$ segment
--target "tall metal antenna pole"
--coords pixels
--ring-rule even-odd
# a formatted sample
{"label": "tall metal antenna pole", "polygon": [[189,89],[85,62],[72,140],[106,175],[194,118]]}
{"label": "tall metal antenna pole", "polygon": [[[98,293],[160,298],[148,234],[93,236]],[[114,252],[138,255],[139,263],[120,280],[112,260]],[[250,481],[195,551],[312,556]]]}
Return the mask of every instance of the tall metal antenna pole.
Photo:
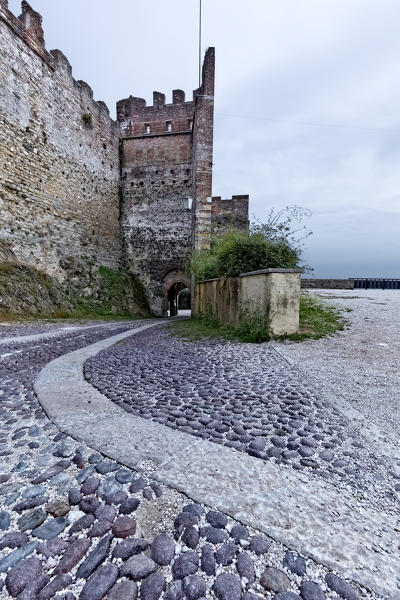
{"label": "tall metal antenna pole", "polygon": [[199,0],[199,88],[201,85],[201,48],[202,28],[202,0]]}

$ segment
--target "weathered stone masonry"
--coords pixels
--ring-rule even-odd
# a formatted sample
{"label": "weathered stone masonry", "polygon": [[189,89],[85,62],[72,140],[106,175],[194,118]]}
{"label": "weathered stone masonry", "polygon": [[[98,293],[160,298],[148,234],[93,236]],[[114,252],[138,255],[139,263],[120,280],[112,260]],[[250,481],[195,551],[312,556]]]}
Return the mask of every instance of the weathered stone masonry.
{"label": "weathered stone masonry", "polygon": [[[230,201],[212,200],[212,169],[215,56],[213,48],[208,49],[204,60],[201,86],[193,92],[193,99],[186,102],[183,90],[173,90],[173,103],[166,104],[164,95],[154,91],[153,106],[147,106],[145,100],[132,96],[117,103],[117,123],[112,120],[104,102],[94,102],[92,89],[85,82],[73,80],[70,63],[59,50],[45,50],[41,16],[24,1],[21,16],[17,18],[8,10],[7,0],[0,0],[0,204],[1,213],[0,255],[44,271],[63,281],[81,277],[82,265],[124,267],[143,281],[152,311],[158,315],[166,314],[168,293],[175,284],[190,286],[190,280],[184,271],[187,257],[192,250],[208,247],[213,222],[220,228],[231,222],[247,228],[248,196],[236,196]],[[82,276],[82,292],[90,293],[87,280]]]}
{"label": "weathered stone masonry", "polygon": [[125,255],[129,269],[141,276],[148,291],[151,306],[156,314],[165,314],[168,289],[179,280],[188,281],[184,274],[186,261],[193,246],[200,247],[208,242],[203,233],[209,234],[211,220],[213,103],[214,99],[214,49],[210,48],[206,53],[201,87],[193,92],[193,99],[186,102],[183,90],[173,90],[173,104],[166,104],[165,95],[158,92],[153,92],[153,106],[147,106],[144,99],[131,97],[117,103],[117,114],[122,142],[121,168],[122,196],[122,227]]}
{"label": "weathered stone masonry", "polygon": [[[0,178],[1,244],[14,254],[18,262],[36,267],[62,279],[67,275],[70,256],[80,260],[93,259],[99,264],[117,268],[121,260],[121,249],[119,219],[119,138],[116,124],[112,121],[105,103],[94,101],[91,88],[84,82],[73,79],[69,62],[59,50],[45,51],[40,15],[32,10],[26,2],[22,3],[23,14],[18,19],[7,9],[5,0],[0,5]],[[90,115],[85,123],[82,115]]]}

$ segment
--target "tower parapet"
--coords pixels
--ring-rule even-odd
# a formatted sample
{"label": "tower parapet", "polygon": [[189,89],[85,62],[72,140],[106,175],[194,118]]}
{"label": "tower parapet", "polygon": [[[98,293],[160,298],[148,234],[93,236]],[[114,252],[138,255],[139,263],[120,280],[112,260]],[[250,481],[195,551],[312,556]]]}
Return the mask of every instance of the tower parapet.
{"label": "tower parapet", "polygon": [[212,196],[212,203],[211,217],[212,223],[212,230],[214,234],[219,234],[230,229],[233,229],[245,232],[249,231],[249,220],[248,216],[249,206],[249,195],[233,195],[232,198],[224,199],[219,196]]}

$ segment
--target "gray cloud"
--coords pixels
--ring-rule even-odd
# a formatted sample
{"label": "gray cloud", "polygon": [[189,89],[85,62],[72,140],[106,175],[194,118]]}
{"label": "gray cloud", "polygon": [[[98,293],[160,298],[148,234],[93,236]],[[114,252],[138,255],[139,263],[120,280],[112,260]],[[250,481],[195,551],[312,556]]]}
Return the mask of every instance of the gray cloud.
{"label": "gray cloud", "polygon": [[[262,218],[271,206],[280,207],[290,204],[305,206],[314,212],[309,224],[315,235],[307,241],[306,262],[314,266],[318,275],[348,276],[352,275],[399,276],[400,168],[400,88],[398,73],[400,4],[395,0],[282,0],[250,0],[246,3],[229,0],[204,0],[204,47],[215,44],[217,61],[215,140],[214,194],[250,193],[251,212]],[[151,99],[152,89],[170,93],[173,87],[181,87],[189,94],[197,85],[197,0],[134,0],[116,0],[111,4],[105,0],[32,0],[33,7],[43,14],[47,48],[60,48],[69,58],[76,78],[85,80],[93,87],[95,98],[105,100],[114,114],[116,100],[132,94]],[[10,8],[17,13],[19,1],[9,0]],[[324,127],[305,123],[330,124],[337,127]]]}

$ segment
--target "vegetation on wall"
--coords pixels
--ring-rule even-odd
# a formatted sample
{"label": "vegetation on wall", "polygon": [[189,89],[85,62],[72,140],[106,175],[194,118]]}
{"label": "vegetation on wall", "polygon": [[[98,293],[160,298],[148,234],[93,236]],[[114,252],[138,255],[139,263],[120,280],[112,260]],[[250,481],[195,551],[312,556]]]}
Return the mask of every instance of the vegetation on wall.
{"label": "vegetation on wall", "polygon": [[71,285],[70,278],[63,283],[32,267],[19,265],[13,263],[1,263],[0,268],[0,318],[5,319],[15,318],[19,315],[32,316],[46,316],[58,318],[122,318],[149,315],[149,309],[143,286],[139,280],[122,270],[117,270],[106,267],[95,268],[90,275],[90,281],[85,295]]}
{"label": "vegetation on wall", "polygon": [[92,125],[92,115],[89,113],[83,113],[82,115],[82,119],[87,127],[91,127]]}
{"label": "vegetation on wall", "polygon": [[280,211],[270,211],[266,222],[255,221],[252,225],[248,234],[234,230],[226,232],[223,236],[212,238],[211,249],[193,253],[190,260],[189,269],[197,281],[222,277],[237,277],[240,273],[269,268],[295,268],[300,266],[303,240],[311,234],[305,227],[300,225],[302,218],[308,214],[305,210],[298,207],[289,207]]}

